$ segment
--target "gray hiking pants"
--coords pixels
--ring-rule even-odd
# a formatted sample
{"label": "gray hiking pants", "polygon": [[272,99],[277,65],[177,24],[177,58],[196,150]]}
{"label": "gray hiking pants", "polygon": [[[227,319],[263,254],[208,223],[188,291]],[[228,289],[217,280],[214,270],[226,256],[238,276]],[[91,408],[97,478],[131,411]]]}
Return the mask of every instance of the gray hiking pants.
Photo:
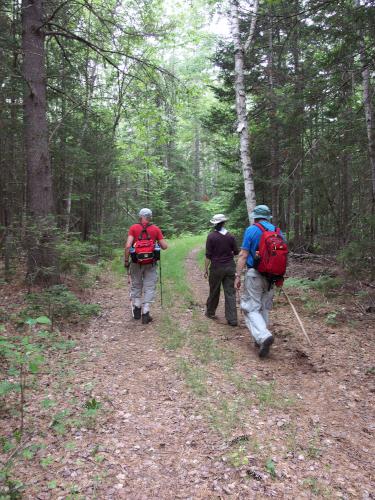
{"label": "gray hiking pants", "polygon": [[140,265],[135,263],[130,263],[131,285],[131,296],[134,306],[138,307],[142,307],[144,313],[149,312],[150,304],[154,301],[157,282],[157,265],[155,264]]}
{"label": "gray hiking pants", "polygon": [[271,332],[267,329],[269,315],[269,311],[272,309],[274,290],[272,287],[269,291],[269,281],[256,270],[252,268],[247,271],[245,277],[243,293],[241,299],[241,308],[244,312],[245,323],[256,343],[260,345],[265,339],[271,336]]}
{"label": "gray hiking pants", "polygon": [[210,316],[214,316],[219,302],[221,286],[223,286],[225,301],[225,316],[228,322],[233,323],[237,323],[236,294],[234,286],[235,272],[236,269],[234,261],[219,267],[210,267],[209,278],[210,293],[206,303],[207,309],[207,314]]}

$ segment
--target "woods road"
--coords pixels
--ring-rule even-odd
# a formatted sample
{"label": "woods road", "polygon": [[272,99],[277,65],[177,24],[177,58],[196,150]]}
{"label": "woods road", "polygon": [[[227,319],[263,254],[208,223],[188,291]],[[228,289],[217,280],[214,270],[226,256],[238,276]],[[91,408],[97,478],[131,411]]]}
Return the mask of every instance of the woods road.
{"label": "woods road", "polygon": [[[104,404],[95,427],[71,429],[76,449],[64,450],[56,439],[51,445],[61,458],[42,473],[25,467],[24,476],[34,475],[26,498],[66,498],[57,488],[53,493],[42,486],[54,477],[74,482],[84,498],[132,499],[275,498],[373,498],[374,416],[374,395],[373,378],[366,371],[371,362],[374,331],[364,324],[363,331],[344,325],[334,331],[317,317],[303,316],[313,344],[310,349],[298,331],[298,326],[285,299],[278,297],[270,320],[276,339],[269,358],[260,361],[241,318],[239,328],[226,326],[221,303],[216,322],[203,316],[208,286],[197,264],[195,249],[187,259],[188,276],[194,292],[194,303],[181,305],[172,311],[154,304],[152,324],[144,325],[132,319],[126,282],[108,274],[91,299],[101,304],[103,313],[77,334],[75,389],[77,393],[90,384],[90,396]],[[185,332],[184,343],[176,349],[165,349],[165,325],[162,315],[170,315],[170,334]],[[86,361],[78,361],[81,352],[87,353]],[[292,264],[291,274],[302,271]]]}

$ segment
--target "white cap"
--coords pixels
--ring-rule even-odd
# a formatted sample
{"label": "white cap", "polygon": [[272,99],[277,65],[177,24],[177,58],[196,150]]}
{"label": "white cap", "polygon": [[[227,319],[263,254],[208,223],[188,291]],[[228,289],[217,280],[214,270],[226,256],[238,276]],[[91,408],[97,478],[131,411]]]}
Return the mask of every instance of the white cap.
{"label": "white cap", "polygon": [[139,217],[151,218],[152,216],[152,211],[150,209],[146,208],[142,208],[139,213]]}
{"label": "white cap", "polygon": [[222,222],[224,222],[228,220],[228,218],[223,214],[217,214],[213,216],[213,217],[210,221],[211,224],[216,225]]}

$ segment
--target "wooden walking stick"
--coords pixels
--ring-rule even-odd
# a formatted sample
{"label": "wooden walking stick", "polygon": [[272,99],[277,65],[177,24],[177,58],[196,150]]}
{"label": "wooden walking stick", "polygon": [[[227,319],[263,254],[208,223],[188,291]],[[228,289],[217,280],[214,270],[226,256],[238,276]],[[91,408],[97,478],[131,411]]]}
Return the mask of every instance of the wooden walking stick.
{"label": "wooden walking stick", "polygon": [[310,346],[312,345],[312,344],[308,335],[305,329],[301,319],[296,310],[288,295],[285,291],[283,287],[282,290],[290,305],[298,321],[302,331]]}
{"label": "wooden walking stick", "polygon": [[243,311],[241,307],[241,300],[240,289],[238,288],[236,289],[237,301],[238,306],[239,305],[241,317],[243,315]]}

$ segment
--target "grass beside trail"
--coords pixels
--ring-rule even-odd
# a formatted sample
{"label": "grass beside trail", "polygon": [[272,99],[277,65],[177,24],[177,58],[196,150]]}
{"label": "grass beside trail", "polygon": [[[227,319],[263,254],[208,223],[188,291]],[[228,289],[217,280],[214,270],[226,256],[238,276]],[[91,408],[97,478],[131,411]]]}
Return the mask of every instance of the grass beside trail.
{"label": "grass beside trail", "polygon": [[[212,428],[225,438],[242,427],[246,407],[254,403],[262,412],[269,408],[284,408],[294,403],[291,398],[287,398],[276,388],[275,383],[257,381],[255,376],[250,380],[246,380],[236,371],[237,355],[232,349],[220,341],[219,334],[227,335],[226,326],[218,326],[218,335],[213,336],[209,330],[210,324],[204,316],[201,309],[197,304],[187,276],[186,258],[194,248],[201,247],[195,255],[200,268],[203,269],[205,235],[178,237],[169,242],[169,249],[162,254],[163,301],[164,305],[163,312],[158,330],[163,348],[177,353],[176,368],[188,388],[195,397],[201,400],[202,410]],[[222,386],[218,397],[217,388]]]}
{"label": "grass beside trail", "polygon": [[186,258],[192,249],[198,246],[204,245],[206,234],[192,236],[182,236],[168,241],[169,248],[165,251],[161,253],[161,260],[159,264],[159,273],[161,269],[163,289],[163,299],[165,306],[169,306],[177,299],[188,303],[193,301],[193,296],[186,277],[185,262]]}

